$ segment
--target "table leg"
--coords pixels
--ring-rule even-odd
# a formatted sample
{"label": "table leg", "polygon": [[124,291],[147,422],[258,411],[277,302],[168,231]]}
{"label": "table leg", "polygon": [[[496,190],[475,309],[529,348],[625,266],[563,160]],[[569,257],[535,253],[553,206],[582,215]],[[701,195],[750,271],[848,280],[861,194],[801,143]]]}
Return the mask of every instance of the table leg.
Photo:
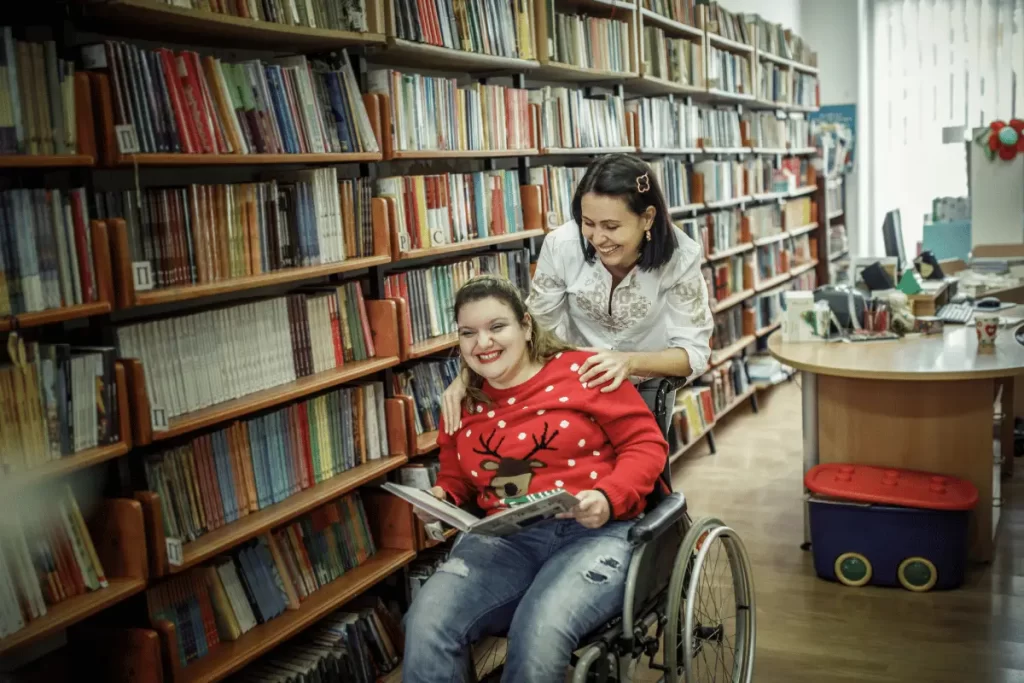
{"label": "table leg", "polygon": [[[804,465],[803,470],[804,475],[819,462],[818,426],[818,400],[817,377],[815,373],[801,370],[802,412],[803,454]],[[811,544],[810,533],[808,490],[804,488],[803,514],[804,518],[804,540],[801,546],[802,550],[808,550]]]}

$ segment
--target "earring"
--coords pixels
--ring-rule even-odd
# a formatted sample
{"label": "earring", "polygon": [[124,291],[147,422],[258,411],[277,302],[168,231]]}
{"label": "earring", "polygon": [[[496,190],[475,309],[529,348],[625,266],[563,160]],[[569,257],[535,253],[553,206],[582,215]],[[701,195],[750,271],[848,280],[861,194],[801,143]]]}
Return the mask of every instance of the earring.
{"label": "earring", "polygon": [[646,241],[650,242],[652,238],[651,237],[651,233],[649,229],[646,233]]}

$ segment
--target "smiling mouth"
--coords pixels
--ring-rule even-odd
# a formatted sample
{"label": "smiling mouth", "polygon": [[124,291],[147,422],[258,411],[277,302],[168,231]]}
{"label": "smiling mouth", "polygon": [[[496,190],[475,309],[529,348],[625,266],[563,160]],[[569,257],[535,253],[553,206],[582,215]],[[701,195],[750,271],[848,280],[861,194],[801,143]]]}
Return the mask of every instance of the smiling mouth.
{"label": "smiling mouth", "polygon": [[504,351],[499,350],[483,354],[478,354],[476,357],[478,361],[484,364],[492,363],[498,359]]}
{"label": "smiling mouth", "polygon": [[600,254],[607,256],[612,254],[619,249],[618,245],[614,246],[608,247],[601,248],[603,247],[595,247]]}

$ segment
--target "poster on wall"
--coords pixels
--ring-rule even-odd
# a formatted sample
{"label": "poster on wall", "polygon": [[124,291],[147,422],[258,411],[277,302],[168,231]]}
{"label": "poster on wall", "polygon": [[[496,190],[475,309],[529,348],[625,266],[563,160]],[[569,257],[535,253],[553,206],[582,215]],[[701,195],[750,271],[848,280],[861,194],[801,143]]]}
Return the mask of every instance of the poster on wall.
{"label": "poster on wall", "polygon": [[819,110],[808,115],[816,146],[824,152],[824,170],[827,175],[850,172],[854,169],[854,161],[856,121],[856,104],[822,105]]}

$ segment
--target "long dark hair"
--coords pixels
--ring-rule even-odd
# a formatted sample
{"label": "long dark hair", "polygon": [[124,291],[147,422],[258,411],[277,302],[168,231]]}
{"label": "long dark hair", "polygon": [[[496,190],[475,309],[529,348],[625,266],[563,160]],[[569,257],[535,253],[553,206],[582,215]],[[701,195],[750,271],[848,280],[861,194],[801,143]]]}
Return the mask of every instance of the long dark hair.
{"label": "long dark hair", "polygon": [[[572,350],[574,347],[564,342],[547,329],[541,327],[533,316],[528,316],[528,309],[518,288],[509,280],[495,275],[485,274],[474,277],[462,285],[455,296],[454,315],[457,323],[460,310],[466,304],[488,298],[493,298],[506,304],[511,308],[519,324],[530,329],[530,340],[527,345],[527,352],[532,362],[546,362],[560,352]],[[473,405],[479,403],[487,403],[491,401],[482,390],[483,378],[470,368],[464,358],[460,357],[462,369],[468,377],[466,398],[464,404],[469,409]]]}
{"label": "long dark hair", "polygon": [[640,216],[650,207],[654,207],[655,214],[650,231],[650,240],[642,241],[637,268],[646,271],[655,270],[669,261],[677,245],[666,202],[658,181],[649,165],[637,156],[622,153],[603,156],[591,163],[576,189],[572,202],[572,215],[580,230],[580,245],[587,263],[594,263],[596,251],[583,236],[582,229],[583,222],[581,204],[583,196],[590,193],[622,199],[632,213]]}

